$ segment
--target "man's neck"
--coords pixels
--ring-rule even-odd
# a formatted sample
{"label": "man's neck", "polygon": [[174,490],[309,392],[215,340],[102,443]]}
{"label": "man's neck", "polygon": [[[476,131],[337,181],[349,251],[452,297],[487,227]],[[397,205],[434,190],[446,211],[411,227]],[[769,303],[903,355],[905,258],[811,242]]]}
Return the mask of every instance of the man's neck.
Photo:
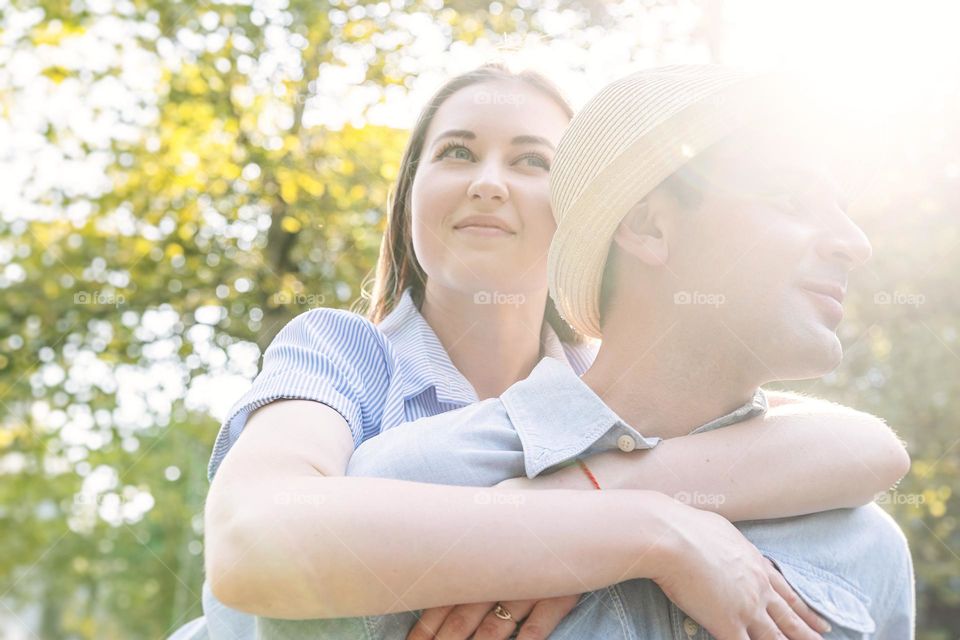
{"label": "man's neck", "polygon": [[759,382],[745,378],[746,363],[738,362],[734,354],[722,353],[701,337],[685,335],[679,325],[653,326],[639,328],[635,325],[621,335],[606,333],[595,363],[581,378],[614,412],[643,435],[668,438],[686,435],[697,428],[740,407],[749,401],[759,386]]}

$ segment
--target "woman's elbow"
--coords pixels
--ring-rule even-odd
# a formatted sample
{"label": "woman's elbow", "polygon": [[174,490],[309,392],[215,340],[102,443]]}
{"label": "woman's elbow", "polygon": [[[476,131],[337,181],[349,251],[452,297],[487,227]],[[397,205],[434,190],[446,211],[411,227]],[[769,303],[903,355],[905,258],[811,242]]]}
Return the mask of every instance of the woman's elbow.
{"label": "woman's elbow", "polygon": [[212,594],[216,600],[230,609],[250,613],[246,607],[246,600],[241,597],[242,588],[236,575],[229,575],[219,566],[208,561],[206,565],[207,580]]}
{"label": "woman's elbow", "polygon": [[890,486],[896,485],[909,471],[911,467],[911,459],[906,447],[905,443],[894,435],[894,443],[891,447],[890,462],[890,471],[892,480]]}
{"label": "woman's elbow", "polygon": [[875,451],[875,457],[868,465],[878,481],[878,491],[884,492],[895,486],[909,471],[911,466],[911,460],[905,444],[885,422],[878,418],[870,416],[875,423],[874,433],[882,434]]}
{"label": "woman's elbow", "polygon": [[262,587],[263,582],[249,578],[257,573],[249,566],[253,560],[250,553],[244,553],[243,534],[241,528],[234,525],[221,525],[207,526],[205,537],[205,566],[206,576],[212,593],[217,600],[229,608],[250,613],[257,613],[251,609],[258,601],[257,589]]}
{"label": "woman's elbow", "polygon": [[295,525],[284,517],[284,510],[248,508],[248,513],[229,522],[208,527],[206,534],[205,568],[210,589],[215,598],[229,608],[259,616],[290,619],[346,617],[340,610],[341,600],[326,587],[338,584],[330,575],[337,575],[330,568],[335,562],[324,551],[333,548],[323,536],[310,535],[310,554],[298,551],[305,544],[292,541],[290,535]]}
{"label": "woman's elbow", "polygon": [[842,505],[849,508],[859,507],[873,502],[892,488],[909,472],[911,461],[904,443],[882,419],[866,413],[856,412],[856,419],[848,425],[856,430],[849,432],[857,434],[846,441],[845,447],[850,459],[849,469],[852,473],[844,485],[848,490]]}
{"label": "woman's elbow", "polygon": [[205,565],[206,577],[215,598],[227,607],[249,613],[261,614],[272,604],[268,601],[277,593],[276,552],[270,553],[270,549],[283,548],[273,536],[279,526],[278,515],[267,497],[270,491],[261,491],[247,485],[230,482],[230,478],[225,475],[214,479],[205,506]]}

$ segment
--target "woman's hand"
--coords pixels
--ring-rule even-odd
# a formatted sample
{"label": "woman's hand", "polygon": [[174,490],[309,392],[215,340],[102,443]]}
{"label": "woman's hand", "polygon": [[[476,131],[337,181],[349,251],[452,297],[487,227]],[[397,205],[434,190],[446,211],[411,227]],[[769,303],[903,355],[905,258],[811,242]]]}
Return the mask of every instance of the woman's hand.
{"label": "woman's hand", "polygon": [[818,640],[830,629],[829,624],[812,611],[793,590],[775,567],[737,529],[721,516],[678,504],[675,515],[670,516],[674,526],[674,540],[669,543],[671,560],[654,580],[671,600],[719,640],[734,640],[786,638],[793,640]]}
{"label": "woman's hand", "polygon": [[520,624],[517,640],[530,640],[547,638],[579,601],[579,594],[539,600],[508,601],[499,603],[513,618],[505,621],[493,613],[497,603],[485,603],[454,605],[426,609],[407,636],[407,640],[465,640],[469,638],[476,640],[508,640]]}
{"label": "woman's hand", "polygon": [[[703,626],[719,640],[742,640],[758,638],[787,638],[791,640],[815,640],[830,629],[829,624],[812,611],[795,592],[776,568],[725,518],[714,513],[697,509],[667,498],[667,508],[677,513],[666,516],[671,523],[673,542],[669,543],[674,559],[665,565],[656,583],[674,603]],[[537,489],[539,479],[520,477],[503,481],[494,487],[503,490]],[[562,483],[564,488],[587,488],[579,474],[571,474],[569,482]]]}

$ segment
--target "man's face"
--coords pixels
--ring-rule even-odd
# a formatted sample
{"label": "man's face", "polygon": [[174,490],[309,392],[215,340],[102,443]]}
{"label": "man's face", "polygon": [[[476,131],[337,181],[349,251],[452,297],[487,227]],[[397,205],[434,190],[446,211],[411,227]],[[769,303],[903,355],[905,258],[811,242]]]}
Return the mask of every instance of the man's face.
{"label": "man's face", "polygon": [[868,260],[872,248],[862,231],[845,214],[843,196],[821,167],[815,152],[800,142],[775,133],[747,130],[720,143],[689,165],[688,172],[702,182],[704,195],[700,207],[676,217],[667,276],[675,281],[674,299],[677,314],[705,334],[725,343],[766,379],[800,379],[821,376],[839,364],[843,352],[835,331],[842,318],[848,271]]}

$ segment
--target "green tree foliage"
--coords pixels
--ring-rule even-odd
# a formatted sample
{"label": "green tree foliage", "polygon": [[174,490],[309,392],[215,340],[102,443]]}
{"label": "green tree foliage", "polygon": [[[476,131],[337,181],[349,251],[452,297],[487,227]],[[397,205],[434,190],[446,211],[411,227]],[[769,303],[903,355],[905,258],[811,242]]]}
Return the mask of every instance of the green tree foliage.
{"label": "green tree foliage", "polygon": [[[0,567],[1,618],[45,637],[161,637],[199,612],[206,461],[218,426],[203,407],[189,405],[185,390],[209,374],[255,375],[248,345],[263,349],[286,322],[311,306],[350,306],[376,258],[390,183],[396,174],[407,132],[361,120],[329,126],[307,123],[308,108],[338,73],[351,76],[339,82],[370,89],[360,115],[410,87],[419,65],[403,51],[414,44],[411,21],[433,25],[443,42],[471,42],[485,34],[536,31],[533,3],[503,3],[495,14],[479,3],[398,0],[376,4],[306,1],[237,3],[139,1],[117,3],[24,1],[2,6],[3,61],[11,63],[0,102],[5,119],[37,86],[75,92],[66,112],[35,125],[37,164],[21,177],[20,202],[4,207],[0,228],[0,290],[0,400],[2,404],[0,514],[3,534]],[[94,167],[78,185],[42,177],[51,162],[63,168]],[[35,74],[16,80],[25,52],[44,62]],[[583,21],[604,22],[601,6],[572,6]]]}

